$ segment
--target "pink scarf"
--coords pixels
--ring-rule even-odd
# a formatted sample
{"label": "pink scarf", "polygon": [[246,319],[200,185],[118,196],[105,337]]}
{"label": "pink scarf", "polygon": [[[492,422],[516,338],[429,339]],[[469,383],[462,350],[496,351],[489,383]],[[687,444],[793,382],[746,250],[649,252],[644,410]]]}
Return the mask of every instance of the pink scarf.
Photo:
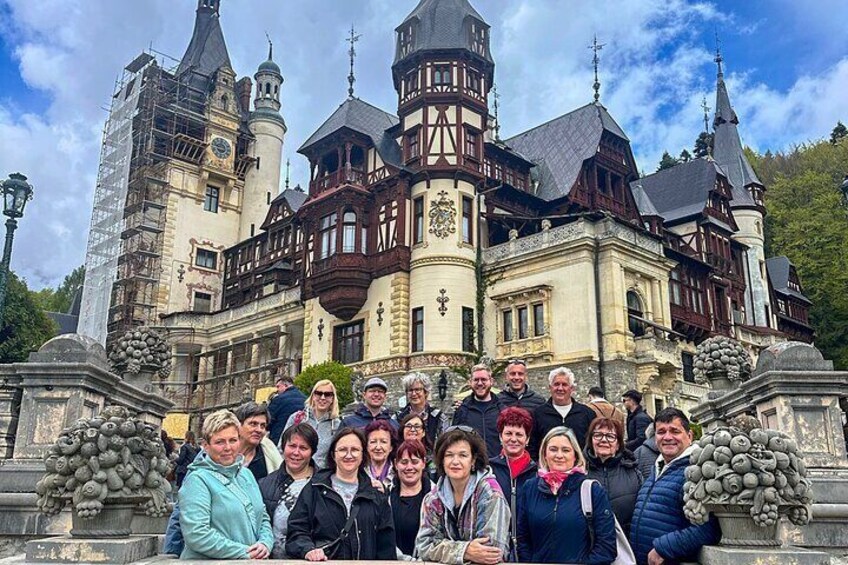
{"label": "pink scarf", "polygon": [[547,483],[553,495],[556,495],[564,482],[570,476],[577,473],[586,475],[585,468],[578,466],[576,466],[566,471],[544,471],[540,469],[538,472],[538,476]]}

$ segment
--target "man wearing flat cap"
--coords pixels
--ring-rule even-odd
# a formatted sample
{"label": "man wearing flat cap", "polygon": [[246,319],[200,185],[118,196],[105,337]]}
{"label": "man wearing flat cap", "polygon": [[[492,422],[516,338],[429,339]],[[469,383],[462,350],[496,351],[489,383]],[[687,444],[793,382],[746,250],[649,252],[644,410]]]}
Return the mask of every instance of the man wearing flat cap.
{"label": "man wearing flat cap", "polygon": [[386,397],[388,387],[383,379],[376,377],[372,377],[365,384],[363,390],[363,400],[351,415],[347,416],[342,423],[342,427],[351,427],[365,430],[364,429],[367,425],[376,420],[385,420],[397,431],[399,426],[398,422],[393,419],[391,413],[383,407]]}

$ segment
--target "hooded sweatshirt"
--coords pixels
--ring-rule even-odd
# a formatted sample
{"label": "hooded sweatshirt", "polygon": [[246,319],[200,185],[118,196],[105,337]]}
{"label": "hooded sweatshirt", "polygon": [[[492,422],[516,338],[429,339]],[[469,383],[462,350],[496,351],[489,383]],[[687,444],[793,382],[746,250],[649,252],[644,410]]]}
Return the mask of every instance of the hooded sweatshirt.
{"label": "hooded sweatshirt", "polygon": [[471,475],[458,511],[454,511],[456,505],[451,484],[447,477],[441,477],[435,489],[425,496],[422,506],[422,522],[416,542],[417,557],[424,561],[438,562],[449,565],[462,565],[468,544],[475,538],[488,537],[490,545],[501,549],[505,558],[509,550],[509,534],[510,512],[509,507],[491,470],[485,469]]}
{"label": "hooded sweatshirt", "polygon": [[248,559],[247,549],[259,541],[270,550],[273,546],[274,538],[270,521],[257,483],[251,472],[242,466],[242,456],[238,457],[234,464],[228,466],[218,465],[204,451],[189,467],[189,472],[179,493],[181,530],[185,539],[185,545],[180,559]]}

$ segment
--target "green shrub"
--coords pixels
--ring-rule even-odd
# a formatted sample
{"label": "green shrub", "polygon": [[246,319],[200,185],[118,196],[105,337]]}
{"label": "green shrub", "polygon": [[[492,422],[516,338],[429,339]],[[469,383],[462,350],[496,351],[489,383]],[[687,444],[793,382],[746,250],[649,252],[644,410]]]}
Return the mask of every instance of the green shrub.
{"label": "green shrub", "polygon": [[351,381],[352,370],[348,367],[340,363],[334,361],[330,361],[319,364],[310,366],[303,370],[294,380],[295,386],[303,393],[308,396],[316,382],[326,379],[332,381],[336,387],[340,409],[354,401],[354,396]]}

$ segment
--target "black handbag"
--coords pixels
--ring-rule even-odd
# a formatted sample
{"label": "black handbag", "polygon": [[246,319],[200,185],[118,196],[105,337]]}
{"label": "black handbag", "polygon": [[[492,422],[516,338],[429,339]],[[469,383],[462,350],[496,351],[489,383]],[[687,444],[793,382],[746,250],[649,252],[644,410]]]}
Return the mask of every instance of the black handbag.
{"label": "black handbag", "polygon": [[359,510],[359,506],[353,505],[347,520],[338,538],[321,548],[328,560],[334,559],[344,541],[349,535],[350,531],[353,526]]}

